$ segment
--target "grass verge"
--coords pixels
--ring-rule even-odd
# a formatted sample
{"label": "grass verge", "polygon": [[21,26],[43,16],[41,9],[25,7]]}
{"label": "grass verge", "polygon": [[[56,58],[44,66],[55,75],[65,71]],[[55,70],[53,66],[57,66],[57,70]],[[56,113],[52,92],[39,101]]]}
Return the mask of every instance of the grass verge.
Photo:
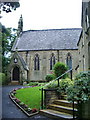
{"label": "grass verge", "polygon": [[20,89],[16,91],[16,96],[15,94],[16,98],[17,98],[25,104],[29,106],[27,107],[33,108],[31,109],[35,108],[40,109],[41,103],[41,91],[39,89],[43,87],[41,86],[36,86],[38,87],[33,87]]}

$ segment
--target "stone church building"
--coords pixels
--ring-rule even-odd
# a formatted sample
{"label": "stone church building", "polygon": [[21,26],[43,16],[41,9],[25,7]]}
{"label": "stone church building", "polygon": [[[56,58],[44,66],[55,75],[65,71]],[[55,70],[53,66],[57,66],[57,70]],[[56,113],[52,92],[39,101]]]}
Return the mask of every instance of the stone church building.
{"label": "stone church building", "polygon": [[85,2],[85,0],[83,0],[82,5],[82,21],[81,19],[82,30],[79,41],[78,42],[78,47],[79,51],[78,49],[79,53],[79,69],[77,70],[82,71],[86,71],[90,70],[90,1],[86,2],[88,1]]}
{"label": "stone church building", "polygon": [[62,62],[66,64],[67,64],[68,68],[73,68],[72,78],[73,77],[74,78],[77,73],[81,71],[84,71],[90,69],[90,11],[90,4],[88,3],[84,3],[83,1],[82,8],[82,29],[80,28],[62,29],[58,29],[38,30],[33,30],[23,31],[23,22],[22,15],[20,18],[18,28],[18,37],[15,42],[12,49],[12,57],[11,62],[9,66],[9,70],[8,74],[11,82],[16,81],[20,83],[25,80],[34,81],[45,81],[45,76],[48,74],[52,73],[54,64],[57,62]]}
{"label": "stone church building", "polygon": [[[15,81],[20,80],[18,81],[29,79],[27,80],[34,81],[45,81],[45,77],[46,75],[51,73],[53,68],[53,65],[57,62],[59,61],[64,63],[68,65],[70,67],[68,68],[73,68],[75,69],[78,65],[78,51],[77,42],[78,42],[81,31],[81,29],[54,29],[52,30],[31,30],[22,32],[19,37],[15,42],[12,49],[13,53],[12,54],[12,58],[10,66],[9,65],[10,69],[11,81]],[[73,77],[76,73],[76,72],[74,69],[73,73]]]}

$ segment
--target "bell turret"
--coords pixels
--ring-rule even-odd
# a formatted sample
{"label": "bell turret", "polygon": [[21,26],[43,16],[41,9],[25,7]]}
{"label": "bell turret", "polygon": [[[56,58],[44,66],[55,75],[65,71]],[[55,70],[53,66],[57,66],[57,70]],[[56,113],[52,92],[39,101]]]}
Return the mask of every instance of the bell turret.
{"label": "bell turret", "polygon": [[23,21],[22,14],[21,16],[18,23],[18,30],[17,35],[19,36],[23,31]]}

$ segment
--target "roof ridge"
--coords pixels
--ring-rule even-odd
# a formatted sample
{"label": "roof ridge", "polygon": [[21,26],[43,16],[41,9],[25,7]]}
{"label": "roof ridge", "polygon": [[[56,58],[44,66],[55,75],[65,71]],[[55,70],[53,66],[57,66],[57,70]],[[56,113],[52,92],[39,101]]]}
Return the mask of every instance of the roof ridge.
{"label": "roof ridge", "polygon": [[25,32],[29,32],[32,31],[30,32],[39,31],[48,31],[61,30],[81,30],[83,28],[62,28],[60,29],[47,29],[35,30],[29,30],[23,31],[23,33]]}

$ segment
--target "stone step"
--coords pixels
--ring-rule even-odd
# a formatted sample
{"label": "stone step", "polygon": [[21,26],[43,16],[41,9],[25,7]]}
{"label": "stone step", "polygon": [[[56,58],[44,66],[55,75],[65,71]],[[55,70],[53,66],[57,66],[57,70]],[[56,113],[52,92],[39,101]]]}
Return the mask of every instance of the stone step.
{"label": "stone step", "polygon": [[61,98],[62,100],[66,100],[67,99],[67,95],[62,95]]}
{"label": "stone step", "polygon": [[69,114],[57,111],[51,109],[48,109],[44,110],[40,110],[40,114],[42,114],[46,116],[54,119],[65,120],[73,120],[73,116]]}
{"label": "stone step", "polygon": [[[49,106],[48,104],[48,109],[50,109],[61,112],[67,113],[73,115],[73,108],[64,106],[62,106],[54,104],[50,104]],[[74,111],[76,115],[77,110],[76,107],[74,110]]]}
{"label": "stone step", "polygon": [[[52,103],[54,104],[63,106],[72,107],[73,109],[73,103],[70,102],[66,100],[56,100]],[[74,102],[74,108],[77,108],[77,102]]]}
{"label": "stone step", "polygon": [[12,81],[8,84],[11,85],[18,85],[21,84],[17,81]]}

